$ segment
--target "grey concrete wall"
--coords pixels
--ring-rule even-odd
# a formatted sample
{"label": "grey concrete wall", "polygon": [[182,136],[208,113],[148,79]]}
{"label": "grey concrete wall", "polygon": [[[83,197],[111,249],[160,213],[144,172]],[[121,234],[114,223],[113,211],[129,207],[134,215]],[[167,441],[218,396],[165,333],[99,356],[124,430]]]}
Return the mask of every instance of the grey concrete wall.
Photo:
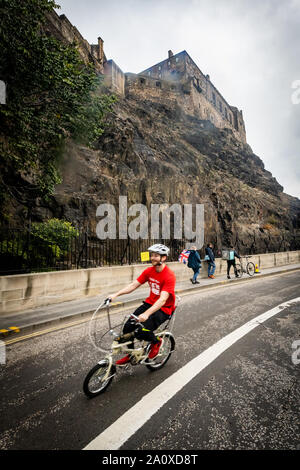
{"label": "grey concrete wall", "polygon": [[[139,274],[150,264],[141,264],[139,265],[108,267],[55,272],[6,276],[0,277],[0,314],[15,312],[62,302],[80,299],[91,296],[108,294],[123,287],[139,276]],[[275,253],[256,255],[252,257],[251,261],[258,264],[259,268],[263,269],[291,264],[296,264],[300,262],[300,251]],[[177,283],[191,278],[193,272],[187,266],[177,262],[172,262],[167,264],[175,272]],[[227,262],[216,258],[216,276],[226,274]],[[202,262],[201,277],[207,277],[207,262]]]}

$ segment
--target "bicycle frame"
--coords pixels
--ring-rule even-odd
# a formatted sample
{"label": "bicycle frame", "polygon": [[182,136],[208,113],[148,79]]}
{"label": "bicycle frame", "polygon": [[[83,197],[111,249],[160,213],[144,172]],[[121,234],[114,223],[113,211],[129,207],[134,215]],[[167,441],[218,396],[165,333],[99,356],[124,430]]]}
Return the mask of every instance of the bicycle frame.
{"label": "bicycle frame", "polygon": [[[249,259],[253,256],[251,255],[247,255],[243,257],[240,257],[239,262],[236,266],[238,271],[239,266],[241,275],[238,277],[242,277],[243,273],[245,273],[250,276],[254,275],[249,272],[249,266],[252,265],[254,266],[252,262],[250,261],[249,263]],[[245,260],[243,263],[243,259]]]}
{"label": "bicycle frame", "polygon": [[[111,369],[114,364],[113,357],[121,353],[130,354],[133,360],[133,365],[141,365],[145,364],[148,357],[148,351],[147,351],[149,344],[147,341],[142,341],[142,346],[138,348],[134,349],[127,347],[132,344],[132,341],[127,341],[123,343],[116,341],[116,338],[120,336],[111,328],[111,325],[109,309],[109,303],[107,304],[103,303],[101,303],[94,313],[92,318],[92,320],[102,306],[106,305],[107,309],[107,313],[108,323],[110,329],[109,332],[114,338],[112,343],[110,352],[106,355],[104,360],[106,360],[109,362],[109,366],[103,380],[107,380],[109,378]],[[164,337],[167,333],[172,335],[176,316],[177,308],[181,300],[180,296],[176,296],[175,309],[171,317],[164,326],[164,328],[159,327],[155,334],[159,335],[162,339],[161,351],[162,349],[163,351]],[[127,318],[134,317],[137,321],[138,319],[135,315],[131,314]],[[90,333],[90,337],[93,343],[94,342]],[[157,357],[161,356],[163,354],[159,353]],[[151,364],[148,359],[147,364]],[[101,348],[97,346],[97,348],[101,350]],[[100,364],[103,360],[103,358],[99,363]]]}
{"label": "bicycle frame", "polygon": [[246,268],[244,267],[244,263],[242,257],[241,257],[239,261],[241,267],[242,273],[246,273]]}

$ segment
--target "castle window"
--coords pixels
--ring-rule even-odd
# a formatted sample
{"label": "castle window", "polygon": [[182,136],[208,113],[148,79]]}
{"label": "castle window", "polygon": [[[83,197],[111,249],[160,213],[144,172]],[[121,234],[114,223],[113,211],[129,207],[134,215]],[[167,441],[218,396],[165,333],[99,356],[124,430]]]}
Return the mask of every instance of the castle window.
{"label": "castle window", "polygon": [[169,60],[168,62],[168,66],[172,65],[171,64]]}
{"label": "castle window", "polygon": [[221,113],[222,113],[223,107],[222,108],[222,104],[219,100],[219,108]]}
{"label": "castle window", "polygon": [[160,74],[159,72],[159,78],[163,77],[162,76],[161,72]]}
{"label": "castle window", "polygon": [[179,60],[178,56],[176,59],[176,62],[180,61]]}
{"label": "castle window", "polygon": [[148,71],[148,75],[150,76],[151,75],[151,71]]}
{"label": "castle window", "polygon": [[158,70],[161,70],[161,66],[160,67],[159,65]]}
{"label": "castle window", "polygon": [[225,108],[225,115],[226,119],[228,119],[228,115],[227,108]]}
{"label": "castle window", "polygon": [[232,123],[232,117],[230,113],[229,118],[231,125]]}
{"label": "castle window", "polygon": [[161,82],[157,81],[156,82],[156,87],[162,88],[161,87]]}
{"label": "castle window", "polygon": [[216,96],[214,92],[212,94],[213,103],[216,107]]}

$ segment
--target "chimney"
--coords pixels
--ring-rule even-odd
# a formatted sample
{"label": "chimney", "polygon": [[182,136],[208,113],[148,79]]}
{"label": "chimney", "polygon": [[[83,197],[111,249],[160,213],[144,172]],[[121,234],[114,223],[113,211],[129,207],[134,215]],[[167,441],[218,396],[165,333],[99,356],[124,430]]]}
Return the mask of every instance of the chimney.
{"label": "chimney", "polygon": [[104,54],[103,45],[104,41],[100,38],[102,37],[98,37],[98,57],[100,62],[103,63],[104,61]]}
{"label": "chimney", "polygon": [[170,49],[168,52],[168,58],[170,58],[174,55],[172,51]]}

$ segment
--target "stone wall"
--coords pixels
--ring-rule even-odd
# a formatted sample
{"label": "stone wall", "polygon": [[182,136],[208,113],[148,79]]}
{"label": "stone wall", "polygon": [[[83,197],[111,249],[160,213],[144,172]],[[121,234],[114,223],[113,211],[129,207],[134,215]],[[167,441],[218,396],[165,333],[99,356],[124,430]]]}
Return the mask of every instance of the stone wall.
{"label": "stone wall", "polygon": [[170,82],[163,80],[159,80],[145,76],[146,77],[131,73],[127,73],[125,76],[125,97],[128,98],[136,96],[145,100],[149,99],[159,103],[164,103],[171,107],[176,105],[176,103],[183,105],[181,102],[181,84],[171,84]]}
{"label": "stone wall", "polygon": [[113,92],[123,97],[125,93],[125,76],[123,72],[113,60],[107,60],[104,51],[103,45],[104,41],[99,36],[97,44],[89,44],[87,40],[85,40],[77,29],[68,19],[65,15],[59,15],[53,10],[47,14],[47,19],[46,23],[43,27],[44,32],[51,34],[59,40],[65,43],[77,43],[78,50],[85,64],[92,63],[97,73],[104,75],[104,85]]}
{"label": "stone wall", "polygon": [[101,38],[98,38],[98,45],[90,45],[86,39],[85,40],[77,29],[68,19],[65,15],[59,15],[53,10],[47,14],[47,20],[43,28],[44,32],[51,34],[59,40],[65,43],[69,43],[76,42],[78,46],[78,50],[82,58],[85,63],[93,63],[97,72],[103,73],[104,69],[103,65],[106,59],[103,49],[103,42]]}

